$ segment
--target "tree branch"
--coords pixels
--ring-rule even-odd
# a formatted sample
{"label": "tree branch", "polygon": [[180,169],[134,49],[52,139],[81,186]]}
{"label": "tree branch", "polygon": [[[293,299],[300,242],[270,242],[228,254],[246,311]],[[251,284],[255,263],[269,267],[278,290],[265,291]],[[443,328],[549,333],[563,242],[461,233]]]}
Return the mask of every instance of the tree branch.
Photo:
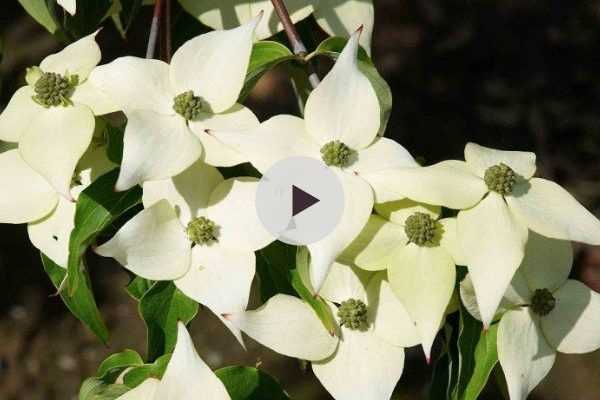
{"label": "tree branch", "polygon": [[[307,50],[294,25],[291,19],[288,11],[283,1],[284,0],[271,0],[275,10],[284,27],[285,32],[292,47],[294,54],[301,56],[306,56]],[[308,77],[309,81],[314,90],[319,84],[320,80],[311,63],[307,61]]]}
{"label": "tree branch", "polygon": [[156,0],[155,2],[153,18],[151,24],[150,32],[148,42],[146,53],[146,58],[153,58],[155,53],[156,45],[158,37],[160,22],[162,16],[163,6],[163,0]]}

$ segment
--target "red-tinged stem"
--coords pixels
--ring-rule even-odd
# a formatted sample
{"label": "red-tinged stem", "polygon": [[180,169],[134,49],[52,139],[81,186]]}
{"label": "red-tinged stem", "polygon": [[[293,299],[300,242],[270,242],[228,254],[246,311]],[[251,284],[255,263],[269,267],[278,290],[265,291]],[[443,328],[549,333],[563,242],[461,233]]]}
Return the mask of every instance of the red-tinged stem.
{"label": "red-tinged stem", "polygon": [[146,58],[153,58],[155,53],[159,30],[163,9],[163,0],[156,0],[155,2],[154,11],[148,42],[146,53]]}
{"label": "red-tinged stem", "polygon": [[[306,55],[307,50],[290,17],[290,15],[285,5],[283,0],[271,0],[274,7],[275,11],[282,23],[285,31],[294,53],[302,57]],[[313,88],[316,88],[320,82],[319,78],[310,62],[307,63],[308,73],[308,78],[310,83]]]}

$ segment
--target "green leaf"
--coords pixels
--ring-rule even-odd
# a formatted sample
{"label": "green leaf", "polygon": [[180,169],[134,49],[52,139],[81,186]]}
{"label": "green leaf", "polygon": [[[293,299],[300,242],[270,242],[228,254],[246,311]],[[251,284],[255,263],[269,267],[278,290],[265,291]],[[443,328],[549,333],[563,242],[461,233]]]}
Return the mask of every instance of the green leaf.
{"label": "green leaf", "polygon": [[126,287],[126,292],[133,298],[138,301],[142,298],[145,293],[151,288],[154,282],[138,276],[135,276]]}
{"label": "green leaf", "polygon": [[64,15],[64,19],[63,28],[76,39],[83,37],[92,33],[97,30],[101,23],[113,13],[115,5],[112,0],[86,0],[85,3],[79,1],[76,14],[72,16],[65,12]]}
{"label": "green leaf", "polygon": [[37,22],[46,28],[50,33],[54,34],[58,30],[58,25],[56,21],[51,8],[47,0],[18,0],[19,2],[30,16],[34,18]]}
{"label": "green leaf", "polygon": [[308,271],[308,266],[310,262],[308,249],[304,247],[298,247],[296,269],[291,271],[290,272],[292,285],[298,295],[311,306],[327,330],[331,334],[333,335],[337,333],[337,324],[329,306],[324,300],[307,287],[304,282],[308,282],[303,271]]}
{"label": "green leaf", "polygon": [[186,296],[171,282],[167,282],[161,281],[154,284],[151,289],[147,291],[141,299],[139,306],[140,313],[147,327],[148,340],[147,359],[152,362],[158,357],[166,353],[172,352],[175,346],[177,337],[177,324],[179,320],[185,324],[189,323],[196,315],[199,307],[197,303]]}
{"label": "green leaf", "polygon": [[116,164],[120,165],[122,161],[124,144],[123,145],[124,133],[124,128],[117,127],[107,124],[106,127],[105,132],[108,143],[107,146],[107,156],[110,161]]}
{"label": "green leaf", "polygon": [[143,4],[143,0],[115,0],[115,4],[119,4],[115,8],[115,12],[111,16],[116,27],[119,32],[124,39],[127,33],[131,26],[131,25],[141,9]]}
{"label": "green leaf", "polygon": [[86,270],[81,271],[80,283],[72,295],[69,296],[61,290],[67,274],[65,269],[59,266],[42,253],[40,253],[42,262],[44,269],[54,285],[63,301],[72,314],[82,322],[105,344],[108,342],[109,333],[103,321],[94,298],[89,277]]}
{"label": "green leaf", "polygon": [[75,225],[70,237],[67,280],[68,293],[71,297],[75,292],[83,279],[86,270],[84,256],[88,248],[102,231],[113,223],[119,216],[141,203],[142,189],[138,186],[123,192],[115,192],[114,187],[120,170],[116,169],[100,177],[83,191],[80,195],[76,206]]}
{"label": "green leaf", "polygon": [[257,261],[256,268],[259,279],[261,300],[265,302],[270,298],[276,294],[281,293],[293,295],[295,292],[290,282],[289,272],[295,264],[296,247],[292,246],[279,241],[275,241],[268,246],[256,252]]}
{"label": "green leaf", "polygon": [[106,358],[100,365],[97,371],[96,376],[104,382],[107,383],[114,383],[116,379],[125,369],[136,366],[143,365],[143,361],[139,354],[133,350],[127,349],[122,352],[113,354]]}
{"label": "green leaf", "polygon": [[250,367],[236,366],[230,366],[215,371],[215,373],[224,384],[232,400],[289,400],[290,398],[281,387],[277,381],[269,375],[258,369]]}
{"label": "green leaf", "polygon": [[253,47],[243,89],[240,94],[239,99],[240,102],[244,100],[262,76],[271,69],[283,62],[297,59],[286,46],[274,41],[258,41]]}
{"label": "green leaf", "polygon": [[84,381],[80,389],[79,396],[79,400],[114,400],[131,389],[125,385],[115,384],[108,384],[102,381],[101,379],[93,377],[94,378],[89,378]]}
{"label": "green leaf", "polygon": [[131,388],[135,388],[149,378],[161,379],[166,369],[171,357],[170,352],[156,359],[154,363],[145,364],[131,369],[123,375],[123,380],[126,386]]}
{"label": "green leaf", "polygon": [[[380,126],[379,135],[383,136],[391,114],[392,104],[392,95],[390,87],[381,76],[377,70],[373,62],[364,49],[361,46],[358,53],[358,64],[359,68],[371,83],[375,91],[379,101],[381,111],[380,116]],[[321,43],[314,52],[307,56],[307,59],[317,56],[327,56],[336,60],[347,42],[347,38],[335,37],[331,37]]]}

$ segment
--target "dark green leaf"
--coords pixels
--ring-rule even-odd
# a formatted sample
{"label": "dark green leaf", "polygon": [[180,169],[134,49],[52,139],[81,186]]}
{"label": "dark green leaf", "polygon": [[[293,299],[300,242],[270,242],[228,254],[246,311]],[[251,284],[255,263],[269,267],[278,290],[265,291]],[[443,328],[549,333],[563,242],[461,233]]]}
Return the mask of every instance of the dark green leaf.
{"label": "dark green leaf", "polygon": [[179,320],[185,324],[189,323],[196,315],[199,307],[197,303],[186,296],[171,282],[157,282],[142,297],[139,305],[140,313],[147,327],[148,341],[147,359],[152,362],[158,357],[166,353],[172,352],[175,346],[177,335],[177,324]]}
{"label": "dark green leaf", "polygon": [[279,241],[275,241],[268,246],[256,252],[257,262],[256,268],[259,279],[261,300],[265,302],[270,298],[276,294],[281,293],[293,295],[295,292],[291,285],[290,280],[289,271],[295,266],[295,260],[296,248],[292,246]]}
{"label": "dark green leaf", "polygon": [[121,215],[141,202],[142,189],[137,186],[127,191],[121,192],[115,192],[114,187],[120,170],[116,169],[98,178],[80,194],[77,204],[75,218],[75,226],[70,236],[67,286],[69,295],[73,296],[85,273],[84,255],[87,249],[95,240],[100,233]]}
{"label": "dark green leaf", "polygon": [[96,304],[88,274],[85,270],[81,271],[80,283],[70,297],[61,289],[66,276],[66,270],[57,265],[44,254],[40,253],[44,269],[54,285],[63,301],[72,314],[86,325],[103,343],[107,343],[109,334]]}
{"label": "dark green leaf", "polygon": [[291,271],[291,282],[294,289],[299,296],[311,306],[327,330],[331,334],[333,335],[337,333],[337,324],[329,306],[323,299],[311,291],[304,282],[308,282],[307,272],[310,261],[309,250],[305,247],[299,247],[297,251],[296,264],[296,269]]}
{"label": "dark green leaf", "polygon": [[296,58],[287,47],[277,42],[271,41],[260,41],[254,44],[247,72],[244,86],[239,97],[240,102],[244,100],[262,76],[271,69],[283,62],[292,60]]}
{"label": "dark green leaf", "polygon": [[90,34],[97,30],[103,21],[112,14],[115,6],[113,0],[86,0],[84,3],[79,0],[76,14],[72,16],[65,11],[63,27],[74,39],[78,39],[82,37]]}
{"label": "dark green leaf", "polygon": [[107,147],[107,156],[109,160],[116,164],[120,165],[122,161],[123,151],[124,146],[123,142],[124,134],[124,129],[120,128],[107,124],[105,132],[106,132],[106,137],[108,142]]}
{"label": "dark green leaf", "polygon": [[118,9],[112,14],[112,18],[114,22],[117,29],[124,38],[131,25],[135,18],[138,14],[141,9],[143,4],[143,0],[115,0],[116,3],[118,3]]}
{"label": "dark green leaf", "polygon": [[104,382],[107,383],[114,383],[116,379],[125,369],[136,366],[143,365],[143,361],[137,351],[127,349],[122,352],[113,354],[106,358],[100,365],[97,371],[96,376]]}
{"label": "dark green leaf", "polygon": [[152,286],[155,282],[140,277],[136,275],[129,283],[126,288],[127,293],[136,300],[140,300],[143,296]]}
{"label": "dark green leaf", "polygon": [[132,388],[136,387],[149,378],[161,379],[166,369],[171,357],[170,353],[157,358],[155,362],[150,364],[145,364],[131,369],[123,375],[123,380],[126,386]]}
{"label": "dark green leaf", "polygon": [[80,389],[79,396],[79,400],[113,400],[127,392],[130,388],[124,385],[116,384],[108,384],[99,379],[94,377],[95,378],[89,378],[84,381]]}
{"label": "dark green leaf", "polygon": [[230,366],[214,371],[224,384],[232,400],[289,400],[289,397],[274,378],[256,368],[239,366]]}
{"label": "dark green leaf", "polygon": [[56,32],[58,28],[58,25],[53,14],[52,9],[49,4],[48,0],[18,0],[19,2],[30,16],[34,18],[37,22],[46,28],[52,34]]}
{"label": "dark green leaf", "polygon": [[[361,47],[358,53],[358,65],[360,69],[370,81],[375,91],[379,101],[381,111],[380,118],[380,126],[379,135],[383,136],[391,113],[392,105],[392,95],[390,87],[381,76],[365,50]],[[318,55],[324,55],[334,59],[338,57],[347,42],[347,38],[335,37],[331,37],[322,42],[317,48],[315,52],[310,55],[309,58]]]}

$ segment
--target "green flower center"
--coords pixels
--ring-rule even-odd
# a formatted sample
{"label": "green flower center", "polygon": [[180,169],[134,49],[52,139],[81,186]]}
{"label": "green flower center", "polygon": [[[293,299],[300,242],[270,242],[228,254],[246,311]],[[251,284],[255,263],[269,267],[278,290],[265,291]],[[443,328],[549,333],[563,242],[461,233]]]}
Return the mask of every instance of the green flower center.
{"label": "green flower center", "polygon": [[65,106],[72,105],[70,98],[73,92],[74,87],[77,86],[79,80],[77,75],[73,75],[65,77],[59,74],[50,72],[52,73],[43,73],[39,79],[35,82],[34,87],[35,94],[32,99],[39,104],[47,108],[55,106]]}
{"label": "green flower center", "polygon": [[509,166],[501,162],[500,164],[490,167],[485,171],[484,180],[489,190],[494,191],[502,195],[507,195],[511,193],[516,180],[516,174]]}
{"label": "green flower center", "polygon": [[534,313],[538,315],[543,316],[547,315],[555,308],[556,304],[556,300],[552,294],[548,289],[545,288],[541,289],[536,289],[534,292],[531,303],[531,308]]}
{"label": "green flower center", "polygon": [[410,242],[414,243],[419,246],[429,245],[433,244],[437,226],[436,225],[436,221],[428,214],[420,212],[416,212],[407,218],[405,222],[405,232]]}
{"label": "green flower center", "polygon": [[329,142],[322,146],[320,151],[322,158],[326,165],[331,166],[344,167],[349,164],[354,153],[352,149],[342,142],[338,140],[334,140]]}
{"label": "green flower center", "polygon": [[339,308],[337,314],[340,319],[341,325],[353,330],[364,330],[368,327],[367,318],[367,307],[363,301],[355,299],[349,299],[341,303]]}
{"label": "green flower center", "polygon": [[215,223],[209,219],[204,217],[198,217],[189,222],[186,229],[186,233],[190,241],[191,241],[198,245],[205,245],[217,241],[217,228]]}
{"label": "green flower center", "polygon": [[194,120],[199,116],[201,112],[204,107],[204,101],[199,97],[194,95],[193,91],[187,91],[177,95],[174,99],[173,108],[175,112],[176,112],[186,119],[187,121]]}

